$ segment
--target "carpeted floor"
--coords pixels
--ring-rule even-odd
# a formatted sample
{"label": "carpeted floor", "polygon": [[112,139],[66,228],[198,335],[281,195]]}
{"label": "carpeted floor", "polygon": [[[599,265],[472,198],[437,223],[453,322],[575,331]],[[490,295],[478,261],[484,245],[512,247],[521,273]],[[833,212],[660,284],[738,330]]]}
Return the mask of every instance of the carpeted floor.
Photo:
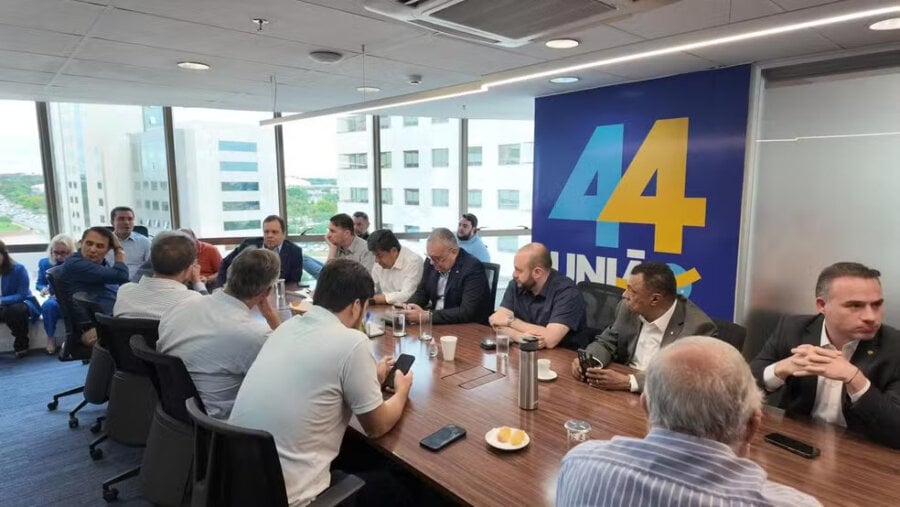
{"label": "carpeted floor", "polygon": [[[68,428],[68,412],[82,400],[81,394],[61,398],[57,411],[48,411],[47,404],[54,394],[83,384],[87,369],[80,361],[62,362],[39,351],[32,351],[28,357],[18,360],[9,352],[0,355],[0,449],[0,506],[107,506],[101,495],[101,482],[139,464],[142,450],[126,447],[108,440],[101,445],[105,457],[95,462],[88,454],[88,444],[97,436],[88,430],[94,420],[105,413],[105,405],[88,405],[77,413],[81,424],[76,430]],[[118,505],[144,506],[151,505],[140,497],[139,478],[132,478],[117,484],[119,495]]]}

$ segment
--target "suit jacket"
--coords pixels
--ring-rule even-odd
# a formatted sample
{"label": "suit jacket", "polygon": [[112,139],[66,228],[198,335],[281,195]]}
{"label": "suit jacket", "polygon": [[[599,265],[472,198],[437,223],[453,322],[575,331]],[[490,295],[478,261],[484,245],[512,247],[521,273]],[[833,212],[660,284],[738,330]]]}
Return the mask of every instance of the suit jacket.
{"label": "suit jacket", "polygon": [[[605,330],[586,348],[587,352],[595,357],[605,365],[615,362],[627,365],[632,361],[642,326],[642,322],[637,314],[629,310],[623,299],[617,306],[615,319],[612,325]],[[714,323],[701,309],[692,302],[679,295],[676,300],[676,306],[660,344],[660,348],[665,347],[677,339],[686,336],[717,336],[718,332]],[[645,372],[636,372],[635,375],[640,391],[643,390]]]}
{"label": "suit jacket", "polygon": [[0,277],[0,292],[2,292],[2,297],[0,297],[0,305],[5,306],[9,306],[20,303],[24,303],[28,309],[30,318],[33,320],[40,316],[40,306],[34,296],[31,292],[28,271],[22,264],[10,261],[12,269],[7,274]]}
{"label": "suit jacket", "polygon": [[[479,260],[463,249],[459,249],[456,261],[451,268],[444,295],[444,309],[433,311],[433,324],[448,324],[474,322],[486,324],[493,308],[484,266]],[[423,276],[415,292],[408,301],[424,308],[433,307],[437,300],[437,288],[440,275],[427,258],[424,262]]]}
{"label": "suit jacket", "polygon": [[[282,244],[279,254],[281,262],[281,269],[280,278],[284,278],[286,284],[299,284],[302,274],[302,248],[290,241],[285,239]],[[249,238],[245,240],[227,256],[223,259],[219,268],[216,283],[217,288],[225,285],[227,274],[227,270],[239,253],[249,246],[253,246],[261,249],[263,245],[263,237],[257,237],[255,238]]]}
{"label": "suit jacket", "polygon": [[[873,440],[894,448],[900,448],[900,331],[883,324],[872,340],[861,340],[850,361],[872,382],[869,390],[853,404],[844,389],[842,396],[843,413],[849,430],[863,433]],[[761,351],[751,363],[751,369],[760,386],[764,387],[763,371],[770,365],[791,355],[791,349],[801,344],[820,345],[824,315],[783,316]],[[783,391],[779,407],[784,409],[789,416],[810,416],[817,396],[818,376],[804,377],[789,377],[780,390]]]}

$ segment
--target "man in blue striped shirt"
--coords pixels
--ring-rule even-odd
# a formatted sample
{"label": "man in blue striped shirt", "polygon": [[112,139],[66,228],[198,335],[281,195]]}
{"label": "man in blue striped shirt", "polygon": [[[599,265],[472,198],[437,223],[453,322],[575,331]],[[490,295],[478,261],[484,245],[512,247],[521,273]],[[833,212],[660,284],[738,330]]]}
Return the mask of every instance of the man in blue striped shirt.
{"label": "man in blue striped shirt", "polygon": [[650,433],[643,439],[616,437],[607,441],[590,441],[575,448],[564,457],[558,481],[557,506],[605,506],[650,505],[706,506],[713,505],[744,506],[788,505],[793,506],[810,506],[821,505],[813,497],[789,487],[768,481],[764,469],[745,457],[751,440],[761,421],[761,393],[740,353],[730,345],[714,338],[696,336],[682,339],[663,349],[652,359],[646,371],[645,389],[640,400],[649,417]]}

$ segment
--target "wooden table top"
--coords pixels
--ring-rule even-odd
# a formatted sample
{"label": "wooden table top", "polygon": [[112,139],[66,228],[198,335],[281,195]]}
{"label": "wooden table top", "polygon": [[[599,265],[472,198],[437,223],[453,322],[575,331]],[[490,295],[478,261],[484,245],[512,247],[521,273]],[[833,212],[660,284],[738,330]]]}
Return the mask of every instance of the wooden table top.
{"label": "wooden table top", "polygon": [[[559,463],[567,451],[565,420],[580,419],[591,423],[591,439],[608,439],[616,435],[643,437],[647,432],[646,419],[636,394],[625,392],[608,392],[590,387],[570,376],[570,365],[576,353],[565,349],[539,350],[538,358],[549,358],[557,380],[539,383],[539,409],[531,411],[518,409],[517,397],[519,349],[511,346],[508,362],[499,361],[495,353],[478,347],[481,337],[494,334],[489,327],[475,324],[434,326],[433,336],[454,335],[459,338],[454,362],[428,357],[426,342],[418,341],[418,326],[407,326],[407,337],[394,339],[388,326],[384,337],[372,340],[375,357],[402,352],[416,356],[410,400],[398,425],[388,434],[370,443],[463,503],[475,505],[554,505]],[[834,426],[784,418],[777,409],[767,407],[761,431],[755,436],[749,457],[767,470],[770,479],[816,496],[824,505],[898,505],[900,498],[900,452],[878,446]],[[530,444],[520,451],[500,452],[487,445],[483,436],[492,428],[505,425],[524,429],[530,437]],[[419,446],[419,440],[450,423],[465,427],[468,436],[435,454]],[[820,447],[820,457],[809,460],[764,442],[764,434],[776,431]]]}

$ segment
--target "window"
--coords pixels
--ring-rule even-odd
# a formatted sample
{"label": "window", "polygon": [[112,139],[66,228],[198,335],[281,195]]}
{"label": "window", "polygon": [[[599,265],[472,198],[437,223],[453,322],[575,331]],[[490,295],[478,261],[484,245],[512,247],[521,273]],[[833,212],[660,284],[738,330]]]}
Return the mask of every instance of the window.
{"label": "window", "polygon": [[467,161],[469,167],[476,167],[482,165],[482,146],[468,146]]}
{"label": "window", "polygon": [[419,189],[404,189],[404,200],[406,205],[414,205],[419,206]]}
{"label": "window", "polygon": [[366,132],[366,116],[362,115],[354,115],[337,118],[337,133],[358,132]]}
{"label": "window", "polygon": [[369,203],[368,192],[368,188],[362,187],[350,187],[350,201],[360,203]]}
{"label": "window", "polygon": [[477,209],[482,207],[482,190],[478,189],[473,189],[468,191],[468,207]]}
{"label": "window", "polygon": [[258,233],[261,228],[261,220],[244,220],[242,221],[227,221],[223,222],[223,227],[224,231],[246,231]]}
{"label": "window", "polygon": [[[301,120],[287,123],[283,127],[285,160],[287,224],[289,233],[326,234],[330,217],[338,213],[352,214],[357,211],[366,212],[370,217],[374,217],[374,202],[377,196],[369,193],[373,183],[374,164],[368,162],[378,157],[383,161],[383,154],[373,150],[371,133],[339,134],[338,124],[350,122],[358,125],[368,125],[372,116],[357,116],[352,120],[332,116]],[[328,245],[321,241],[303,244],[304,255],[320,260],[326,260],[328,253]],[[347,158],[342,162],[339,154],[352,154],[353,158]],[[340,170],[353,165],[355,170]]]}
{"label": "window", "polygon": [[449,207],[449,189],[432,189],[432,205],[436,207]]}
{"label": "window", "polygon": [[520,144],[503,144],[498,146],[498,165],[516,165],[520,163],[520,157],[521,149]]}
{"label": "window", "polygon": [[259,182],[221,182],[221,191],[259,191]]}
{"label": "window", "polygon": [[390,128],[391,124],[391,117],[389,116],[383,116],[379,118],[380,124],[380,129],[386,129]]}
{"label": "window", "polygon": [[419,226],[411,225],[405,225],[404,228],[404,232],[411,233],[416,233],[420,232],[420,228]]}
{"label": "window", "polygon": [[412,126],[416,126],[419,124],[418,117],[410,117],[404,116],[403,119],[403,126],[405,127]]}
{"label": "window", "polygon": [[404,168],[419,168],[419,152],[415,150],[403,151],[404,155]]}
{"label": "window", "polygon": [[389,205],[393,204],[393,193],[391,188],[382,188],[382,204]]}
{"label": "window", "polygon": [[158,182],[154,181],[152,182],[151,183],[151,190],[154,191],[158,191],[159,187],[158,186]]}
{"label": "window", "polygon": [[498,192],[498,209],[509,209],[514,210],[519,208],[519,190],[500,189]]}
{"label": "window", "polygon": [[222,211],[235,211],[256,210],[260,209],[260,201],[224,201],[222,204]]}
{"label": "window", "polygon": [[[259,128],[259,120],[273,117],[271,113],[261,112],[174,107],[172,111],[175,155],[177,160],[179,212],[181,224],[194,230],[198,237],[260,235],[260,226],[244,227],[260,220],[263,216],[278,213],[279,207],[274,130]],[[168,182],[164,176],[154,178],[159,181],[158,189],[167,193],[156,197],[168,199]],[[161,224],[172,220],[168,211],[151,217]],[[259,203],[256,207],[246,204],[251,202]]]}
{"label": "window", "polygon": [[170,207],[168,202],[165,201],[161,203],[161,211],[169,211]]}
{"label": "window", "polygon": [[[72,187],[58,187],[57,201],[60,206],[60,231],[77,237],[88,227],[109,225],[109,217],[106,211],[106,200],[113,198],[108,207],[123,205],[137,207],[136,202],[144,201],[138,220],[171,220],[169,212],[160,211],[158,200],[150,202],[151,182],[168,181],[168,170],[162,121],[163,111],[162,107],[72,103],[49,103],[48,108],[56,180],[72,182]],[[150,227],[150,234],[156,234],[160,229]]]}
{"label": "window", "polygon": [[390,169],[392,161],[392,153],[388,151],[389,152],[380,152],[380,164],[382,169]]}
{"label": "window", "polygon": [[497,238],[497,248],[499,252],[516,253],[519,247],[518,236],[501,236]]}
{"label": "window", "polygon": [[449,149],[445,148],[436,148],[432,150],[432,167],[449,167]]}
{"label": "window", "polygon": [[167,192],[168,190],[168,183],[166,182],[160,182],[160,189]]}
{"label": "window", "polygon": [[218,143],[218,150],[223,151],[255,153],[257,152],[257,143],[255,142],[232,141],[220,140]]}
{"label": "window", "polygon": [[441,124],[446,124],[450,121],[449,120],[448,118],[432,118],[430,122],[434,125]]}
{"label": "window", "polygon": [[338,166],[339,169],[366,169],[368,166],[367,157],[367,153],[352,153],[348,154],[338,154],[339,159]]}

